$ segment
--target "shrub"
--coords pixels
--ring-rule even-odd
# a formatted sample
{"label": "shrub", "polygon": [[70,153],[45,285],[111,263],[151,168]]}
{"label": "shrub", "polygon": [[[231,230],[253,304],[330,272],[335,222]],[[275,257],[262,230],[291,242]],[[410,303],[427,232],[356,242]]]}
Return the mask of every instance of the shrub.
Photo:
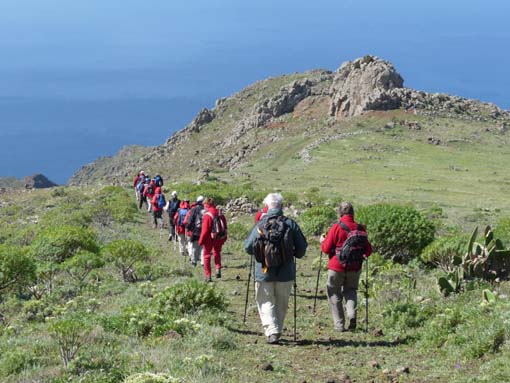
{"label": "shrub", "polygon": [[73,256],[77,251],[82,250],[88,251],[94,253],[99,253],[99,247],[95,233],[89,229],[81,227],[66,225],[50,227],[39,232],[31,246],[32,252],[38,259],[56,263],[60,263]]}
{"label": "shrub", "polygon": [[454,270],[455,266],[458,265],[465,253],[467,247],[468,239],[467,235],[459,235],[455,236],[440,237],[426,247],[421,254],[420,259],[426,264],[432,265],[446,272],[450,272]]}
{"label": "shrub", "polygon": [[25,254],[24,253],[21,248],[12,246],[0,245],[0,292],[19,286],[23,286],[33,281],[35,277],[36,266],[32,259]]}
{"label": "shrub", "polygon": [[309,209],[300,215],[299,219],[300,225],[302,230],[305,235],[319,235],[324,232],[328,230],[330,225],[337,219],[337,215],[334,209],[330,207],[326,206],[317,206]]}
{"label": "shrub", "polygon": [[409,303],[397,303],[387,306],[383,314],[385,328],[395,331],[398,333],[403,332],[409,329],[415,328],[421,326],[428,318],[431,312],[427,312],[427,306],[421,306],[417,304],[408,302]]}
{"label": "shrub", "polygon": [[412,207],[388,204],[375,204],[358,209],[357,214],[358,221],[366,225],[373,248],[384,257],[400,263],[407,263],[412,259],[418,257],[421,252],[434,238],[435,228],[433,222]]}
{"label": "shrub", "polygon": [[510,247],[510,217],[504,217],[499,220],[496,225],[494,231],[493,229],[494,235],[495,237],[500,239],[505,244]]}
{"label": "shrub", "polygon": [[51,324],[49,330],[50,332],[57,342],[61,359],[65,368],[67,368],[69,364],[76,356],[79,350],[86,342],[91,330],[91,326],[82,315],[76,314],[62,319],[56,320]]}
{"label": "shrub", "polygon": [[11,375],[15,375],[21,373],[25,369],[33,365],[34,361],[32,357],[24,350],[13,350],[2,353],[0,360],[0,377],[7,377]]}
{"label": "shrub", "polygon": [[66,271],[71,278],[73,278],[80,288],[84,285],[85,280],[92,270],[102,267],[104,264],[103,256],[102,258],[101,254],[96,254],[89,251],[83,250],[79,250],[73,257],[65,261],[62,265],[62,269]]}
{"label": "shrub", "polygon": [[137,210],[136,206],[133,200],[126,190],[118,186],[107,186],[100,190],[93,201],[93,207],[92,209],[94,221],[98,222],[104,225],[109,225],[113,219],[113,221],[121,224],[125,223],[132,222],[136,216]]}
{"label": "shrub", "polygon": [[172,286],[167,288],[155,298],[159,312],[177,312],[183,314],[190,313],[194,313],[201,310],[212,309],[223,310],[226,306],[226,301],[224,295],[211,284],[202,283],[195,279],[178,283]]}
{"label": "shrub", "polygon": [[135,272],[135,266],[140,263],[149,259],[149,252],[143,243],[135,240],[116,240],[107,244],[103,249],[106,260],[113,262],[121,273],[122,277],[125,282],[135,282],[137,279]]}

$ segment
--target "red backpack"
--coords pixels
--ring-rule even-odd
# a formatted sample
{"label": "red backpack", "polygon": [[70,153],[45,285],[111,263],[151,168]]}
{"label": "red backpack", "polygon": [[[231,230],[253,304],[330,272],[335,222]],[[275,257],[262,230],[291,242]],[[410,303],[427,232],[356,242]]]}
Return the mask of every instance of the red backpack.
{"label": "red backpack", "polygon": [[217,214],[219,215],[215,216],[209,212],[205,213],[213,219],[212,226],[211,234],[211,238],[214,239],[220,240],[225,238],[227,234],[226,227],[224,222],[222,218],[223,214]]}

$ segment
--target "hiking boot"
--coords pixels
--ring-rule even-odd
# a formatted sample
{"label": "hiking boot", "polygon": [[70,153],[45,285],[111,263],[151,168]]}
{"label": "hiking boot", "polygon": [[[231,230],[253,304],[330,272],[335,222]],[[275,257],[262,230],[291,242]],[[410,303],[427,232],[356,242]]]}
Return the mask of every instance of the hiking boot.
{"label": "hiking boot", "polygon": [[212,282],[212,280],[211,276],[207,277],[206,278],[206,283]]}
{"label": "hiking boot", "polygon": [[267,337],[267,343],[270,344],[278,344],[280,340],[280,334],[273,334]]}
{"label": "hiking boot", "polygon": [[197,262],[193,261],[192,260],[191,264],[194,268],[195,267],[197,266]]}
{"label": "hiking boot", "polygon": [[219,269],[217,269],[216,274],[216,278],[221,278],[221,270]]}
{"label": "hiking boot", "polygon": [[171,233],[168,238],[168,241],[172,241],[173,239],[173,237]]}
{"label": "hiking boot", "polygon": [[352,319],[350,319],[348,329],[348,331],[355,331],[356,329],[356,319],[354,318]]}
{"label": "hiking boot", "polygon": [[343,326],[339,327],[335,326],[335,331],[340,332],[345,332],[346,330]]}

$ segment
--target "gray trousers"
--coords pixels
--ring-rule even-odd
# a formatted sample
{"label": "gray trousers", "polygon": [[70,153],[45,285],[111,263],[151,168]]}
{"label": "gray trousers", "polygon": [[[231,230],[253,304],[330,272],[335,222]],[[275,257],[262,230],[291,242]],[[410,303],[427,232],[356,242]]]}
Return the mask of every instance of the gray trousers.
{"label": "gray trousers", "polygon": [[255,284],[255,289],[257,305],[260,317],[264,330],[265,335],[268,336],[275,334],[282,334],[283,330],[283,325],[288,306],[289,297],[292,289],[293,281],[285,282],[261,282],[257,281]]}
{"label": "gray trousers", "polygon": [[188,253],[190,257],[190,261],[193,263],[197,263],[197,262],[202,260],[202,247],[198,245],[198,240],[194,241],[189,241],[188,244]]}
{"label": "gray trousers", "polygon": [[347,316],[349,320],[356,320],[357,310],[357,293],[361,271],[353,272],[355,271],[337,272],[332,270],[328,270],[327,293],[330,308],[335,328],[338,329],[343,329],[345,321],[343,305],[343,300],[345,297]]}

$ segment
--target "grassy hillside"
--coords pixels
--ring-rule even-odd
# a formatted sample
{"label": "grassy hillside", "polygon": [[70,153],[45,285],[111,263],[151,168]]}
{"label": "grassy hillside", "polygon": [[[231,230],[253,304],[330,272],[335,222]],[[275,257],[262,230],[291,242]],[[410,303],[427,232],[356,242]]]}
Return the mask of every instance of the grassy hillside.
{"label": "grassy hillside", "polygon": [[[166,239],[166,234],[151,228],[148,213],[135,209],[132,191],[109,187],[103,189],[66,187],[4,195],[1,213],[0,256],[6,245],[20,250],[37,261],[36,284],[25,282],[13,290],[0,290],[0,381],[5,382],[122,382],[129,376],[140,373],[168,374],[183,382],[324,382],[328,381],[389,382],[478,382],[505,381],[510,375],[506,361],[510,355],[507,340],[510,330],[508,319],[510,286],[507,282],[492,284],[480,281],[461,294],[443,298],[436,287],[439,271],[416,261],[408,265],[394,264],[375,254],[370,263],[369,333],[364,333],[363,291],[360,287],[360,331],[338,334],[333,330],[325,296],[325,272],[321,278],[317,312],[312,311],[319,253],[317,237],[308,235],[310,246],[306,257],[298,262],[297,343],[293,342],[293,302],[289,304],[283,345],[268,346],[262,334],[251,286],[247,323],[242,323],[249,259],[242,250],[242,242],[251,226],[253,216],[241,214],[229,215],[230,237],[223,254],[223,278],[206,287],[201,267],[193,268]],[[92,230],[105,263],[92,269],[81,283],[76,278],[77,264],[59,261],[47,262],[59,247],[58,233],[62,225],[68,225],[64,231],[78,237],[77,230]],[[110,242],[121,239],[139,240],[147,249],[147,257],[133,265],[138,280],[134,283],[124,282],[114,260],[105,255]],[[249,185],[240,186],[206,183],[173,185],[181,194],[226,196],[230,193],[246,194],[258,199]],[[331,203],[333,196],[310,189],[310,185],[302,185],[308,193],[287,193],[285,197],[302,210],[309,200]],[[74,331],[81,344],[65,368],[59,351],[59,340],[70,339]],[[205,306],[195,311],[179,311],[176,307],[189,304],[184,292],[205,299]],[[485,303],[482,292],[487,287],[498,296],[493,303]],[[48,265],[52,265],[54,272],[51,293],[47,288]],[[313,156],[327,164],[321,156],[330,157],[327,145]],[[304,215],[297,221],[306,228]],[[356,145],[366,144],[360,135]],[[77,260],[79,252],[67,258]],[[226,307],[217,311],[219,302]]]}

